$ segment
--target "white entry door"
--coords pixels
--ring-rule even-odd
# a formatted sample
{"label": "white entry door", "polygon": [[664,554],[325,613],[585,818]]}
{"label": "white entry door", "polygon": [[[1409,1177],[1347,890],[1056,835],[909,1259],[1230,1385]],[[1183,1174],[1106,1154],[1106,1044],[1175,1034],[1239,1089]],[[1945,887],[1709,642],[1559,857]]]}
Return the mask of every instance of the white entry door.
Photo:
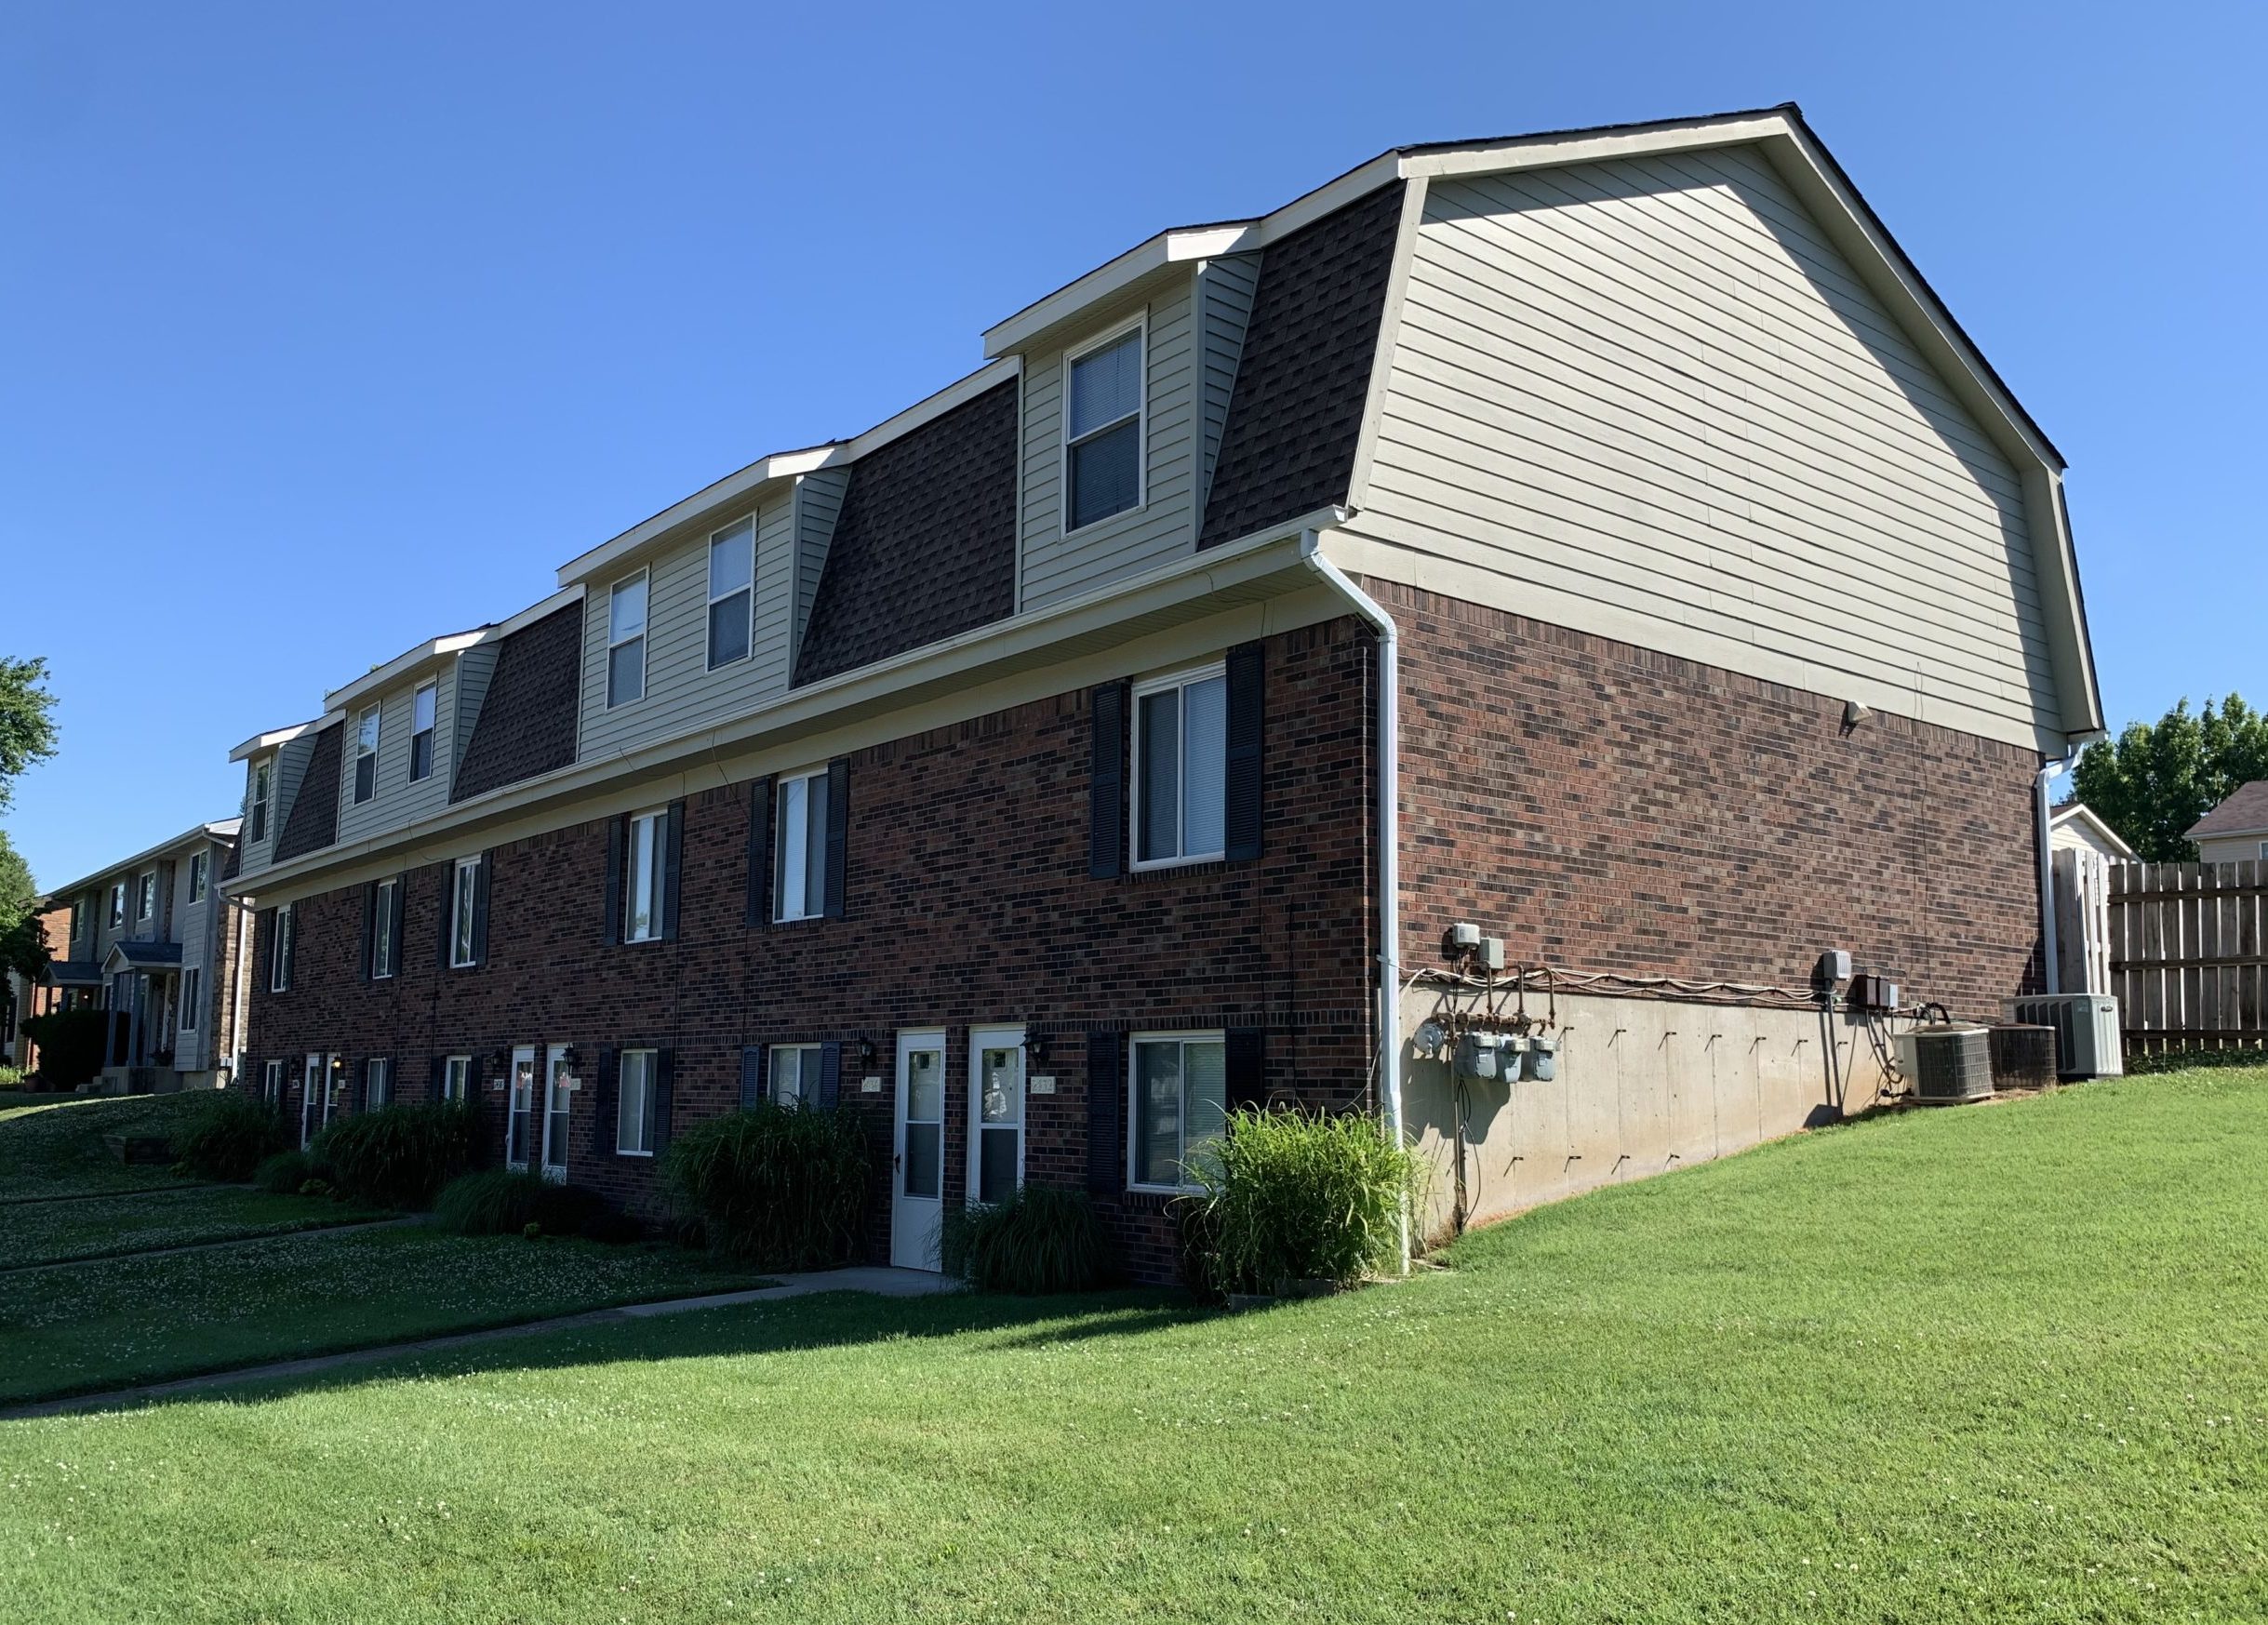
{"label": "white entry door", "polygon": [[971,1201],[991,1204],[1007,1200],[1023,1182],[1025,1097],[1023,1032],[1022,1027],[972,1028],[970,1034],[970,1134],[972,1149],[968,1161],[968,1196]]}
{"label": "white entry door", "polygon": [[934,1271],[941,1268],[940,1241],[942,1209],[945,1044],[942,1031],[901,1032],[898,1042],[891,1236],[891,1262],[898,1267]]}
{"label": "white entry door", "polygon": [[514,1048],[509,1086],[505,1162],[508,1168],[525,1170],[528,1165],[536,1075],[536,1049],[530,1045]]}
{"label": "white entry door", "polygon": [[545,1179],[556,1182],[566,1181],[570,1122],[571,1098],[577,1085],[569,1065],[569,1046],[558,1044],[548,1048],[545,1071],[545,1101],[541,1142],[541,1171]]}
{"label": "white entry door", "polygon": [[327,1075],[322,1055],[309,1052],[304,1059],[300,1144],[305,1150],[321,1127],[326,1114],[321,1097],[327,1087]]}

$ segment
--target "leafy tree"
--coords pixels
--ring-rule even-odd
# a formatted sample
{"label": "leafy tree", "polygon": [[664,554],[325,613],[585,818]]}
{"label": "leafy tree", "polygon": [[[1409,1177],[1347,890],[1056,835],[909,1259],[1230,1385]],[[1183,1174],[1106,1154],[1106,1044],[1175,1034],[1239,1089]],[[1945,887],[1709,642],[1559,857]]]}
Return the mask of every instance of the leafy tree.
{"label": "leafy tree", "polygon": [[31,766],[55,754],[56,732],[52,717],[54,696],[41,686],[48,673],[42,658],[19,659],[0,655],[0,810],[10,805],[12,781]]}
{"label": "leafy tree", "polygon": [[35,907],[37,896],[28,866],[13,847],[5,832],[0,832],[0,973],[14,969],[29,979],[36,979],[50,958]]}
{"label": "leafy tree", "polygon": [[2268,778],[2268,718],[2233,693],[2217,705],[2209,698],[2202,712],[2193,716],[2186,697],[2155,724],[2133,722],[2114,740],[2088,745],[2074,771],[2075,793],[2147,861],[2184,861],[2195,859],[2198,850],[2184,833],[2196,820],[2246,782]]}

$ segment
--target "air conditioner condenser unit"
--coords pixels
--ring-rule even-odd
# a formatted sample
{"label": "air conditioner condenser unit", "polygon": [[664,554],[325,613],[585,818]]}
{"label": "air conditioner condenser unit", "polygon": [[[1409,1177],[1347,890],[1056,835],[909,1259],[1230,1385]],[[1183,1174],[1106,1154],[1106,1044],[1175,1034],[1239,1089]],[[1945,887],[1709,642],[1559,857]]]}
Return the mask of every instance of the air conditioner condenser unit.
{"label": "air conditioner condenser unit", "polygon": [[1990,1035],[1984,1027],[1923,1026],[1897,1035],[1898,1059],[1917,1101],[1931,1104],[1954,1104],[1990,1098],[1994,1092]]}
{"label": "air conditioner condenser unit", "polygon": [[2051,1027],[2057,1032],[2058,1074],[2066,1080],[2122,1075],[2123,1051],[2117,998],[2108,994],[2075,993],[2020,997],[2009,1001],[2011,1020]]}

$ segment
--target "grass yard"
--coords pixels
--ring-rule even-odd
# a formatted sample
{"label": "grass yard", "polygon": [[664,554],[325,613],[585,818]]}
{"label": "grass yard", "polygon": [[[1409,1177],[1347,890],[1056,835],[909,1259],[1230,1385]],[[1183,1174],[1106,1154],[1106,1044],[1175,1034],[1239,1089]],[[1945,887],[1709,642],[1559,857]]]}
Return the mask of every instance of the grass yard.
{"label": "grass yard", "polygon": [[10,1618],[28,1621],[1212,1620],[1634,1621],[2261,1619],[2268,1598],[2268,1073],[2219,1072],[2090,1086],[2021,1103],[1907,1115],[1802,1138],[1665,1179],[1610,1189],[1468,1238],[1447,1274],[1243,1316],[1195,1313],[1164,1294],[1077,1300],[812,1299],[555,1335],[123,1413],[0,1424]]}
{"label": "grass yard", "polygon": [[0,1214],[6,1214],[8,1205],[32,1199],[148,1190],[183,1185],[185,1179],[166,1165],[124,1165],[103,1141],[106,1135],[121,1133],[171,1136],[203,1096],[196,1093],[134,1097],[74,1097],[54,1104],[0,1105]]}
{"label": "grass yard", "polygon": [[292,1233],[231,1247],[151,1257],[106,1259],[60,1269],[0,1275],[0,1403],[118,1387],[227,1367],[551,1316],[620,1303],[739,1288],[761,1278],[676,1247],[606,1246],[579,1240],[458,1236],[414,1225],[342,1234]]}
{"label": "grass yard", "polygon": [[73,1200],[0,1205],[0,1272],[33,1265],[348,1224],[384,1216],[381,1211],[320,1198],[273,1194],[234,1186],[202,1186]]}

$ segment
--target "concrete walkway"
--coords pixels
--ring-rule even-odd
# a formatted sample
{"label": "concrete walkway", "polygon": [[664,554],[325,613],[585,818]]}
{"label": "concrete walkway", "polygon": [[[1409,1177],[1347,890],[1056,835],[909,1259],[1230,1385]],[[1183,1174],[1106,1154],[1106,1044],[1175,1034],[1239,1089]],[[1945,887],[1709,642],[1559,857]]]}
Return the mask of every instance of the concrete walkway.
{"label": "concrete walkway", "polygon": [[208,1392],[227,1386],[312,1375],[349,1366],[371,1364],[411,1353],[434,1352],[496,1340],[822,1293],[848,1291],[897,1298],[918,1297],[957,1290],[959,1282],[927,1272],[882,1267],[853,1267],[841,1270],[779,1274],[772,1286],[620,1306],[525,1323],[233,1369],[168,1381],[0,1408],[0,1421],[109,1408]]}

